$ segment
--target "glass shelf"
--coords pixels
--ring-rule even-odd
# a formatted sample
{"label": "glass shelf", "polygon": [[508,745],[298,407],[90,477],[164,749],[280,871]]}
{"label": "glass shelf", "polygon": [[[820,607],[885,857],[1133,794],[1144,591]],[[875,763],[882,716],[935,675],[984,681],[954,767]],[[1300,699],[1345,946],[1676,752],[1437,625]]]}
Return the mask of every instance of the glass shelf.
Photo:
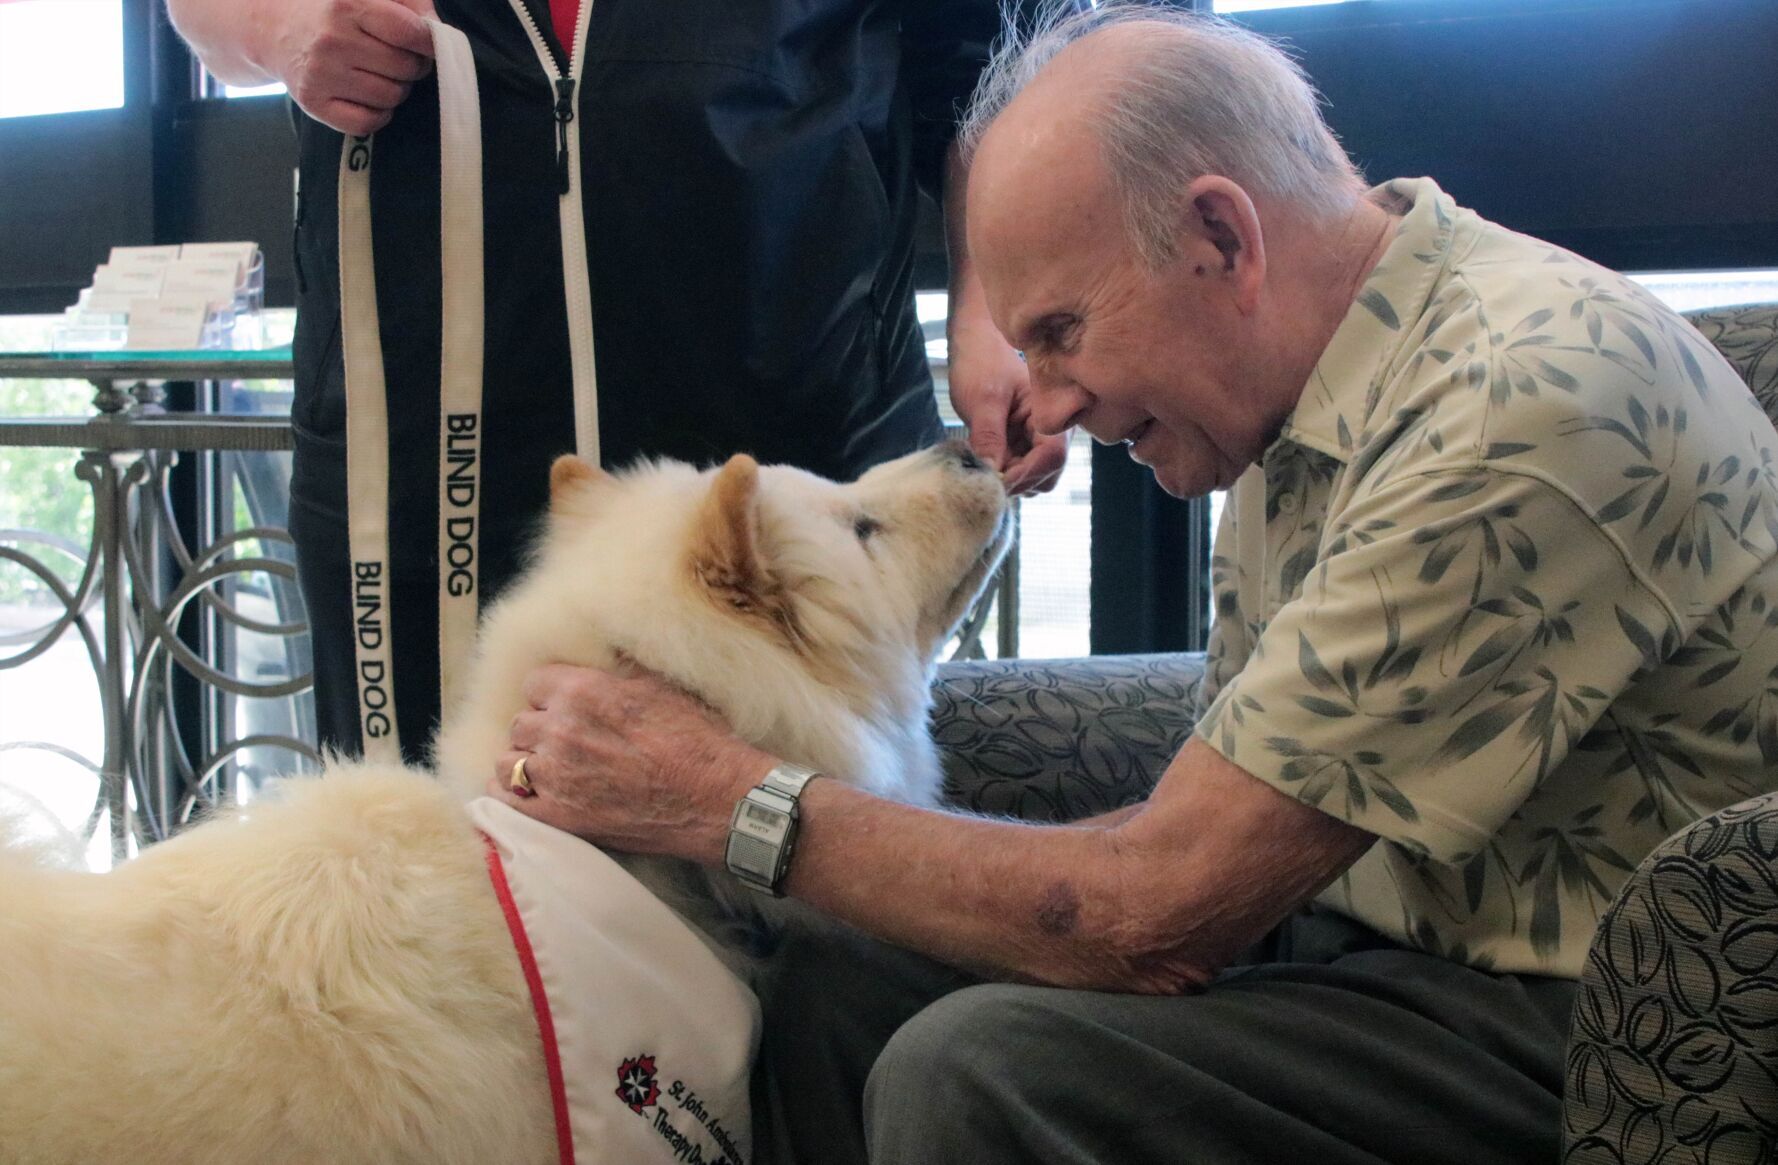
{"label": "glass shelf", "polygon": [[287,379],[293,374],[291,346],[256,349],[217,349],[162,351],[137,350],[0,352],[0,377],[71,378],[92,380]]}

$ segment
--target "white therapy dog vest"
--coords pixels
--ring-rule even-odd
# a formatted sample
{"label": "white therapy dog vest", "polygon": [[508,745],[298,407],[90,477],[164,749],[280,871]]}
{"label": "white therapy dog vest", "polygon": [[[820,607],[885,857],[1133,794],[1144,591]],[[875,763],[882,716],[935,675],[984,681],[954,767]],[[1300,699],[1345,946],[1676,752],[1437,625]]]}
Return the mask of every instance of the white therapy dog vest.
{"label": "white therapy dog vest", "polygon": [[468,804],[469,816],[489,840],[489,871],[525,972],[543,1042],[554,1112],[560,1165],[646,1165],[657,1162],[745,1165],[752,1159],[748,1078],[761,1027],[757,1000],[680,919],[612,859],[589,844],[484,797]]}

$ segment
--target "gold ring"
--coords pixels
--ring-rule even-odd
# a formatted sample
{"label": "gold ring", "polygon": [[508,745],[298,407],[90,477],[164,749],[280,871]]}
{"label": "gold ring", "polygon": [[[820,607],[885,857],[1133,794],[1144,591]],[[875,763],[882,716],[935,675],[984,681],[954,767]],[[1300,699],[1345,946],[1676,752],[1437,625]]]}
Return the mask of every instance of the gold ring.
{"label": "gold ring", "polygon": [[534,791],[531,781],[526,772],[526,763],[529,756],[521,756],[514,764],[511,770],[509,778],[509,786],[513,791],[521,793],[529,793]]}

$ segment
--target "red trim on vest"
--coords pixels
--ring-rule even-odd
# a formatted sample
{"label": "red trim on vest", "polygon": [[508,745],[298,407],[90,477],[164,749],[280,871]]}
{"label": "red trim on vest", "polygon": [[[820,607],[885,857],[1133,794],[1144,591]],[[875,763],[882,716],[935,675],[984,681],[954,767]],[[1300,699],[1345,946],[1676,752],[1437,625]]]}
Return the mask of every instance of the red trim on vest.
{"label": "red trim on vest", "polygon": [[484,833],[487,865],[492,885],[505,917],[529,991],[543,1047],[555,1121],[560,1165],[574,1165],[575,1157],[564,1078],[553,1021],[541,976],[520,913],[512,896],[498,851],[493,839]]}

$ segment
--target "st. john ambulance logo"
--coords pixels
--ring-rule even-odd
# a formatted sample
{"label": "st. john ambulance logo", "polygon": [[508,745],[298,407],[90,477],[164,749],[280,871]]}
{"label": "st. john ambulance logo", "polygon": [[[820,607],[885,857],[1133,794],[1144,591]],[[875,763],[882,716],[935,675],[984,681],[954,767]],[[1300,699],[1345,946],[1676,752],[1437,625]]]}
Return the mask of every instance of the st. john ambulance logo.
{"label": "st. john ambulance logo", "polygon": [[657,1103],[660,1092],[656,1079],[655,1058],[651,1055],[623,1060],[617,1070],[619,1084],[616,1090],[616,1096],[638,1114]]}

